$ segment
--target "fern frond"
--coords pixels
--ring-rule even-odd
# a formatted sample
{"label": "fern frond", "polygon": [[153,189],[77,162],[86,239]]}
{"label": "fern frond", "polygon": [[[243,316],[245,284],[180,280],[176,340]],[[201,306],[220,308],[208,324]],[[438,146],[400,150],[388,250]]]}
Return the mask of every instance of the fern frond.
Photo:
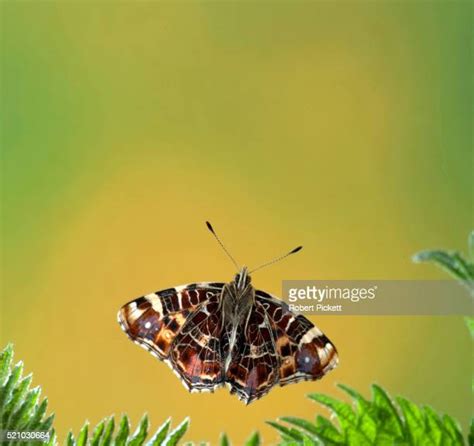
{"label": "fern frond", "polygon": [[280,433],[281,440],[278,446],[355,446],[359,445],[388,446],[398,444],[407,446],[416,445],[436,446],[440,445],[459,446],[464,445],[462,433],[457,422],[447,415],[440,417],[432,408],[425,406],[419,406],[404,398],[398,397],[395,403],[390,397],[380,386],[374,385],[372,389],[372,399],[368,400],[348,386],[339,385],[352,399],[353,405],[322,394],[313,394],[307,395],[310,399],[329,409],[332,415],[331,419],[318,415],[314,421],[289,416],[279,418],[279,422],[267,422]]}
{"label": "fern frond", "polygon": [[469,234],[468,241],[468,253],[467,258],[455,251],[433,250],[427,250],[416,253],[411,259],[415,262],[432,262],[446,271],[461,283],[467,287],[473,297],[474,297],[474,230]]}
{"label": "fern frond", "polygon": [[66,441],[67,446],[108,446],[112,445],[117,446],[176,446],[186,432],[189,426],[189,419],[186,419],[170,432],[169,431],[171,423],[170,419],[166,420],[147,441],[149,434],[149,420],[147,415],[143,416],[133,433],[130,428],[131,424],[127,415],[123,415],[120,420],[117,431],[115,433],[115,421],[113,416],[102,420],[91,430],[87,422],[83,425],[76,439],[70,431]]}
{"label": "fern frond", "polygon": [[[0,354],[0,430],[5,431],[26,431],[48,431],[50,436],[50,441],[55,441],[53,433],[49,432],[51,429],[54,415],[46,416],[47,408],[47,399],[40,400],[41,389],[38,387],[30,389],[32,382],[32,374],[23,377],[23,364],[21,361],[13,366],[13,358],[14,354],[12,345],[8,344]],[[21,445],[37,445],[38,441],[22,441]],[[0,443],[11,446],[15,443],[11,441],[4,441]]]}

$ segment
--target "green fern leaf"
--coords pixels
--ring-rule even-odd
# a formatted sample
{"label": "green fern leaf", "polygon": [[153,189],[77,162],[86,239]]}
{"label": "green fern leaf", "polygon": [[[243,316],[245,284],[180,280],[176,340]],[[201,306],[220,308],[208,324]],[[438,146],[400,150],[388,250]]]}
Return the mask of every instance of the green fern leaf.
{"label": "green fern leaf", "polygon": [[113,415],[106,424],[104,433],[99,443],[99,446],[110,446],[111,442],[112,442],[112,438],[115,427],[115,421]]}
{"label": "green fern leaf", "polygon": [[38,427],[38,430],[45,431],[47,431],[51,429],[53,424],[54,418],[54,414],[51,414],[50,416],[45,419],[41,421]]}
{"label": "green fern leaf", "polygon": [[471,264],[461,255],[457,252],[453,252],[452,255],[453,259],[456,263],[458,267],[463,273],[465,277],[465,280],[468,281],[473,280],[473,275],[472,264]]}
{"label": "green fern leaf", "polygon": [[66,440],[66,445],[69,446],[74,446],[75,444],[75,440],[72,432],[70,431],[69,430]]}
{"label": "green fern leaf", "polygon": [[5,348],[0,354],[0,386],[3,388],[10,374],[10,370],[13,357],[13,344],[8,344]]}
{"label": "green fern leaf", "polygon": [[297,429],[289,428],[273,421],[267,421],[267,425],[268,424],[274,428],[282,434],[283,434],[283,438],[288,441],[295,441],[295,440],[301,443],[303,442],[303,434]]}
{"label": "green fern leaf", "polygon": [[356,391],[346,386],[339,386],[354,399],[357,405],[357,409],[355,413],[348,404],[326,395],[316,394],[307,395],[309,398],[330,409],[338,421],[340,430],[328,419],[318,415],[314,423],[310,421],[295,417],[283,417],[279,419],[290,426],[274,422],[267,422],[281,434],[280,446],[296,445],[301,446],[306,446],[310,444],[328,446],[357,446],[361,445],[386,446],[459,446],[463,445],[462,433],[456,421],[446,415],[442,418],[430,407],[420,407],[406,399],[400,397],[396,399],[398,406],[393,403],[390,397],[381,387],[374,385],[372,389],[373,396],[372,401],[366,399]]}
{"label": "green fern leaf", "polygon": [[18,407],[21,402],[25,397],[27,393],[32,380],[31,374],[26,377],[22,379],[17,387],[13,389],[12,396],[9,402],[6,403],[2,414],[2,421],[3,425],[8,426],[8,421],[13,413]]}
{"label": "green fern leaf", "polygon": [[40,388],[36,387],[28,392],[23,402],[17,412],[12,417],[13,423],[19,427],[20,429],[25,427],[28,423],[34,410],[34,408],[37,404],[39,399],[40,393]]}
{"label": "green fern leaf", "polygon": [[467,287],[470,291],[472,296],[474,297],[474,231],[472,231],[468,238],[468,259],[466,259],[460,254],[454,251],[450,252],[439,250],[430,250],[419,252],[413,256],[413,262],[419,262],[430,261],[436,264],[454,277]]}
{"label": "green fern leaf", "polygon": [[[470,445],[474,445],[474,418],[472,418],[471,421],[470,426],[470,430],[468,436],[468,444]],[[472,234],[474,239],[474,232]]]}
{"label": "green fern leaf", "polygon": [[26,427],[27,430],[40,430],[39,428],[41,424],[46,413],[48,401],[46,397],[39,405],[37,405],[32,413],[29,421]]}
{"label": "green fern leaf", "polygon": [[295,429],[289,428],[278,423],[270,421],[267,421],[267,424],[271,425],[273,427],[286,437],[286,439],[291,440],[295,440],[301,443],[303,439],[303,436],[299,430]]}
{"label": "green fern leaf", "polygon": [[89,426],[88,422],[86,422],[81,429],[79,433],[77,441],[75,446],[86,446],[88,438],[88,434]]}
{"label": "green fern leaf", "polygon": [[[9,430],[40,430],[49,431],[52,425],[53,415],[45,419],[47,407],[47,399],[39,403],[40,391],[39,387],[30,390],[30,386],[32,381],[32,375],[22,377],[23,369],[23,364],[20,360],[15,366],[12,365],[14,353],[12,345],[8,344],[0,353],[0,429]],[[22,442],[22,446],[39,443],[33,440]],[[8,446],[14,446],[17,442],[10,442]]]}
{"label": "green fern leaf", "polygon": [[327,419],[320,415],[316,416],[316,424],[319,433],[318,436],[322,440],[324,444],[331,445],[344,445],[344,437],[334,425]]}
{"label": "green fern leaf", "polygon": [[317,426],[311,422],[307,420],[296,417],[287,416],[285,417],[280,417],[280,420],[293,425],[301,430],[306,432],[310,435],[314,436],[319,434],[319,430]]}
{"label": "green fern leaf", "polygon": [[391,399],[385,391],[378,385],[374,384],[372,387],[372,397],[374,406],[377,408],[380,422],[383,431],[383,435],[386,433],[392,436],[392,438],[399,438],[403,437],[403,423]]}
{"label": "green fern leaf", "polygon": [[156,432],[152,438],[147,444],[147,446],[161,446],[163,443],[168,433],[169,427],[170,427],[171,419],[167,419],[160,427]]}
{"label": "green fern leaf", "polygon": [[366,434],[362,421],[348,404],[323,394],[311,394],[307,397],[327,407],[336,415],[346,441],[351,441],[351,444],[371,444],[371,438]]}
{"label": "green fern leaf", "polygon": [[444,251],[438,250],[428,250],[417,253],[413,257],[413,261],[417,263],[422,262],[433,262],[448,272],[452,275],[457,279],[463,281],[468,280],[469,276],[466,272],[466,270],[463,263],[459,263],[459,253],[449,253]]}
{"label": "green fern leaf", "polygon": [[141,446],[145,440],[147,436],[148,432],[148,428],[149,422],[147,415],[145,414],[142,418],[136,431],[133,435],[132,437],[127,444],[129,445],[127,446]]}
{"label": "green fern leaf", "polygon": [[105,426],[105,420],[101,420],[94,429],[92,435],[90,442],[90,446],[99,446],[101,437],[103,433]]}
{"label": "green fern leaf", "polygon": [[[92,431],[92,435],[89,437],[89,423],[86,422],[81,429],[76,440],[70,431],[66,440],[66,446],[116,446],[120,445],[131,446],[140,446],[144,445],[148,435],[149,421],[147,414],[143,416],[133,434],[130,433],[130,422],[128,416],[124,414],[121,418],[119,423],[117,432],[114,437],[115,420],[113,416],[100,421]],[[148,446],[164,446],[168,441],[168,446],[176,446],[186,431],[189,423],[186,418],[175,430],[168,434],[170,423],[169,418],[155,433],[152,437],[146,444]]]}
{"label": "green fern leaf", "polygon": [[278,423],[272,422],[266,422],[279,431],[282,436],[283,441],[280,446],[291,444],[296,444],[301,445],[310,443],[314,445],[336,446],[346,444],[344,438],[337,429],[333,426],[329,420],[318,416],[315,426],[309,421],[294,417],[281,417],[280,420],[288,423],[296,427],[296,429],[287,427]]}
{"label": "green fern leaf", "polygon": [[356,401],[357,407],[357,426],[356,431],[360,431],[371,443],[374,443],[377,437],[378,430],[377,415],[377,411],[375,406],[364,398],[361,394],[348,386],[341,384],[337,385]]}
{"label": "green fern leaf", "polygon": [[246,440],[245,446],[260,446],[261,443],[259,434],[258,432],[254,432],[247,441]]}
{"label": "green fern leaf", "polygon": [[5,384],[2,388],[2,392],[0,394],[0,407],[3,413],[4,408],[10,400],[12,396],[13,391],[17,384],[22,374],[23,369],[23,365],[21,360],[14,368],[9,375]]}
{"label": "green fern leaf", "polygon": [[183,437],[187,430],[189,425],[189,419],[187,418],[179,425],[168,435],[163,443],[163,446],[176,446],[181,438]]}
{"label": "green fern leaf", "polygon": [[52,430],[50,433],[50,437],[48,442],[44,444],[46,445],[44,446],[56,446],[57,444],[57,436],[54,429],[52,429]]}
{"label": "green fern leaf", "polygon": [[413,444],[417,444],[421,442],[426,431],[425,426],[425,420],[423,414],[419,408],[414,404],[402,397],[397,397],[397,402],[401,410],[404,417],[404,434],[405,438],[409,440]]}
{"label": "green fern leaf", "polygon": [[426,406],[423,410],[425,416],[426,426],[426,434],[429,439],[433,445],[438,445],[449,444],[450,439],[451,440],[447,434],[441,419],[437,413],[430,407]]}
{"label": "green fern leaf", "polygon": [[120,421],[119,425],[119,429],[116,438],[115,436],[114,446],[125,446],[129,433],[130,429],[130,424],[127,415],[123,415]]}
{"label": "green fern leaf", "polygon": [[459,445],[463,445],[463,438],[462,433],[458,424],[453,418],[448,415],[445,414],[442,419],[443,423],[444,426],[447,432],[450,437],[454,442],[454,444]]}
{"label": "green fern leaf", "polygon": [[[57,446],[57,437],[53,427],[54,415],[46,416],[48,402],[46,398],[39,402],[41,390],[38,386],[30,390],[32,379],[30,375],[22,379],[23,367],[22,361],[12,367],[13,355],[13,348],[10,343],[5,349],[0,352],[0,429],[46,431],[50,433],[48,446]],[[92,431],[92,435],[89,438],[89,424],[85,422],[76,439],[71,431],[67,436],[65,442],[66,446],[142,446],[148,434],[148,419],[146,415],[141,419],[135,432],[130,436],[130,422],[127,415],[123,415],[120,421],[118,431],[114,438],[115,421],[113,416],[100,421]],[[176,429],[169,434],[170,420],[166,421],[156,432],[146,446],[176,446],[188,428],[189,420],[185,419]],[[37,441],[21,442],[22,446],[37,445]],[[15,442],[8,445],[15,446]]]}
{"label": "green fern leaf", "polygon": [[356,425],[357,417],[352,408],[348,404],[326,395],[322,394],[318,394],[314,393],[307,396],[312,400],[317,402],[325,406],[331,410],[334,414],[338,416],[338,420],[346,422],[350,425]]}
{"label": "green fern leaf", "polygon": [[229,440],[227,435],[224,433],[223,433],[220,438],[219,443],[220,446],[231,446],[231,444]]}

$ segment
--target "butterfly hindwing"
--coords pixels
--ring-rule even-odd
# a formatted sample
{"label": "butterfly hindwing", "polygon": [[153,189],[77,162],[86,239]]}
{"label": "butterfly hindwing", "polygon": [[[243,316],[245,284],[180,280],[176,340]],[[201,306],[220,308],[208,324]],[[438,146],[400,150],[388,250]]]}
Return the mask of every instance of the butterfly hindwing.
{"label": "butterfly hindwing", "polygon": [[190,315],[175,339],[169,358],[171,367],[178,375],[187,389],[191,391],[212,391],[224,383],[224,360],[221,345],[221,338],[223,323],[219,295],[213,295],[194,312]]}
{"label": "butterfly hindwing", "polygon": [[272,325],[275,342],[275,350],[279,359],[279,382],[280,386],[305,380],[314,380],[319,379],[336,366],[338,362],[337,350],[329,339],[311,322],[303,316],[292,313],[286,303],[262,291],[256,291],[256,302],[263,306]]}
{"label": "butterfly hindwing", "polygon": [[270,322],[264,308],[260,303],[256,302],[249,315],[247,322],[238,331],[236,336],[237,340],[231,353],[231,358],[226,377],[226,381],[229,385],[232,393],[237,393],[238,397],[247,404],[266,395],[278,381],[278,372],[279,360],[275,348],[275,342]]}

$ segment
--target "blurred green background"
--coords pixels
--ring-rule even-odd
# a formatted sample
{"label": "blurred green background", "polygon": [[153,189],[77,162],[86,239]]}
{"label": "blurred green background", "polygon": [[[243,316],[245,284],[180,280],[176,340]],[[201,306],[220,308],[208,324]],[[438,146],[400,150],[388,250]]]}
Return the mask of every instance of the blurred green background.
{"label": "blurred green background", "polygon": [[279,388],[247,408],[224,389],[213,395],[189,395],[168,367],[128,341],[116,322],[116,310],[130,299],[152,291],[194,281],[231,279],[235,271],[203,226],[208,218],[239,261],[253,266],[301,243],[306,247],[299,255],[254,275],[254,285],[279,295],[282,279],[378,279],[445,278],[432,265],[412,265],[410,256],[420,249],[438,247],[464,249],[466,236],[472,227],[472,9],[468,2],[141,2],[35,2],[3,1],[1,35],[3,190],[3,273],[1,345],[10,340],[49,398],[60,434],[114,412],[127,411],[135,422],[146,410],[156,424],[171,415],[177,421],[188,414],[193,421],[187,439],[215,441],[223,429],[238,443],[258,428],[268,443],[277,437],[263,422],[281,415],[311,416],[320,409],[303,396],[314,390],[336,395],[335,382],[343,382],[367,393],[371,382],[457,417],[466,428],[470,413],[471,341],[461,318],[399,317],[335,317],[313,318],[339,348],[341,366],[321,381]]}

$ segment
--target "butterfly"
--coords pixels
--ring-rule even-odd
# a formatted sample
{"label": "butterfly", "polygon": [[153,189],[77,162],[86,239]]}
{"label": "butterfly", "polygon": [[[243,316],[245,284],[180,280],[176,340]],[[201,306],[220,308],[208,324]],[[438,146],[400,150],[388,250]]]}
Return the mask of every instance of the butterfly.
{"label": "butterfly", "polygon": [[[338,364],[338,355],[335,346],[315,325],[302,315],[297,315],[290,311],[286,303],[271,295],[252,286],[250,273],[246,267],[242,267],[231,282],[203,282],[184,285],[155,292],[138,298],[126,304],[119,310],[118,319],[121,327],[130,339],[170,366],[189,392],[212,392],[225,384],[239,399],[248,404],[264,396],[277,384],[281,386],[297,382],[320,379]],[[209,223],[205,222],[228,256],[236,264]],[[289,253],[258,268],[262,268],[300,250],[300,246]]]}

